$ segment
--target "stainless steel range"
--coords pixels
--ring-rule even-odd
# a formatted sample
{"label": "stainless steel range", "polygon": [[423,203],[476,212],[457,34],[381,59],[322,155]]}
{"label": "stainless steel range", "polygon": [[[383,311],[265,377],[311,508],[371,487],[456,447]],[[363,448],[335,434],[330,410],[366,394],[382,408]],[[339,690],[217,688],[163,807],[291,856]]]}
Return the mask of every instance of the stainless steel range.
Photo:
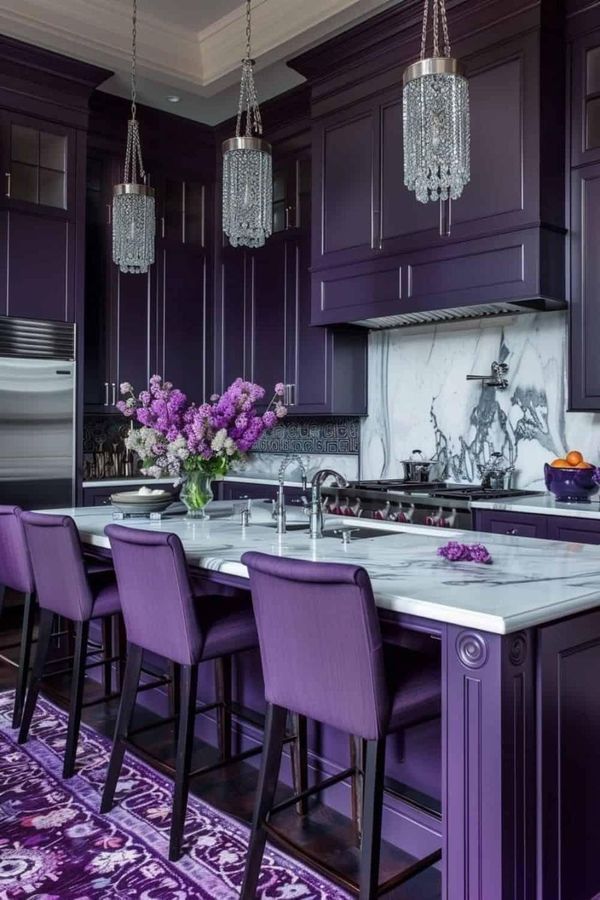
{"label": "stainless steel range", "polygon": [[323,487],[324,509],[328,514],[333,514],[433,526],[472,530],[471,502],[475,500],[511,498],[538,494],[542,492],[513,489],[503,489],[485,488],[480,485],[465,485],[453,484],[442,481],[416,482],[397,479],[350,482],[347,488]]}

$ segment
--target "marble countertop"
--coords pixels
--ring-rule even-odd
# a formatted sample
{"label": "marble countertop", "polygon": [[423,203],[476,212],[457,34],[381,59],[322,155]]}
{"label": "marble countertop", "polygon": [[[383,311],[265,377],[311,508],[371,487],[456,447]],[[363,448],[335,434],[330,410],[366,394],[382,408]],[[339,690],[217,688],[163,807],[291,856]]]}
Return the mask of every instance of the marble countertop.
{"label": "marble countertop", "polygon": [[563,516],[567,517],[600,519],[600,503],[598,499],[600,494],[595,497],[588,503],[562,503],[557,501],[551,493],[506,499],[472,501],[471,505],[472,509],[484,509],[505,512],[526,513]]}
{"label": "marble countertop", "polygon": [[[159,479],[139,477],[126,477],[83,481],[82,488],[120,487],[132,485],[161,484],[175,484],[176,478],[159,478]],[[258,477],[242,473],[238,473],[225,476],[222,480],[228,482],[262,484],[270,486],[275,485],[279,483],[277,478],[270,478]],[[292,481],[287,480],[283,483],[287,487],[301,487],[301,481]]]}
{"label": "marble countertop", "polygon": [[[158,521],[125,519],[122,524],[154,530],[174,532],[180,536],[191,565],[245,578],[248,572],[239,559],[247,549],[278,555],[315,561],[347,562],[364,566],[370,575],[379,608],[502,634],[545,623],[600,605],[600,549],[593,546],[453,530],[406,525],[383,526],[398,533],[355,541],[345,547],[337,536],[311,541],[305,532],[289,531],[280,538],[272,527],[269,509],[254,505],[252,524],[243,530],[230,501],[211,504],[211,518],[203,521],[173,515]],[[111,513],[102,507],[61,510],[74,517],[84,542],[99,547],[109,547],[103,528],[113,520]],[[450,539],[485,542],[495,562],[488,566],[472,563],[450,563],[436,555],[437,548]],[[356,519],[329,518],[329,524],[357,526]],[[288,522],[302,516],[298,508],[290,508]],[[374,530],[383,528],[381,523],[371,522]]]}

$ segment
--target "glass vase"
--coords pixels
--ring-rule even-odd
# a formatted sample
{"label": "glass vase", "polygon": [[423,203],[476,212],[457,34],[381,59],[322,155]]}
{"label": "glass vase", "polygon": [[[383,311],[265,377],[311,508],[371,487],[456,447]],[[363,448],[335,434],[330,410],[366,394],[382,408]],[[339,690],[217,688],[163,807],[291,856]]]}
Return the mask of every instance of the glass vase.
{"label": "glass vase", "polygon": [[212,487],[213,476],[200,471],[188,472],[180,494],[180,499],[186,507],[188,517],[201,519],[208,518],[206,511],[206,507],[214,498]]}

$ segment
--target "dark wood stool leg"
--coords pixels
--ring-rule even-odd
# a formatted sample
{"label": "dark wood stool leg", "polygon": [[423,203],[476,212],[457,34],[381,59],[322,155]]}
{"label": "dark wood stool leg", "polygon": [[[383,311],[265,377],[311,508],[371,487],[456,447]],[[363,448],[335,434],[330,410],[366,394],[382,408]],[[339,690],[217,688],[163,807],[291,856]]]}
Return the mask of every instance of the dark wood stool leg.
{"label": "dark wood stool leg", "polygon": [[[292,717],[292,723],[293,731],[296,737],[291,746],[291,755],[292,773],[294,793],[299,794],[308,788],[308,760],[307,737],[307,720],[305,716],[294,713]],[[308,808],[308,797],[296,802],[296,812],[300,815],[306,815]]]}
{"label": "dark wood stool leg", "polygon": [[191,762],[193,745],[198,673],[198,666],[181,666],[181,703],[177,744],[175,781],[169,852],[169,859],[174,862],[180,858],[185,821],[189,788]]}
{"label": "dark wood stool leg", "polygon": [[121,769],[135,704],[141,669],[143,654],[142,648],[132,644],[127,644],[126,651],[126,664],[123,682],[121,686],[121,695],[110,760],[101,802],[101,813],[108,813],[112,808],[116,789]]}
{"label": "dark wood stool leg", "polygon": [[18,739],[19,744],[25,743],[27,739],[38,696],[44,669],[50,646],[54,616],[50,610],[41,610],[39,624],[37,649],[31,678],[27,693]]}
{"label": "dark wood stool leg", "polygon": [[77,747],[80,727],[82,708],[89,626],[89,621],[75,623],[75,649],[73,667],[68,727],[62,778],[67,779],[74,775]]}
{"label": "dark wood stool leg", "polygon": [[352,777],[351,785],[352,819],[357,845],[361,842],[363,822],[364,773],[365,747],[365,742],[362,738],[355,736],[350,736],[350,765],[355,768],[356,772]]}
{"label": "dark wood stool leg", "polygon": [[17,680],[13,712],[12,727],[18,728],[21,721],[29,673],[35,614],[35,594],[26,594],[24,601],[23,620],[19,655]]}
{"label": "dark wood stool leg", "polygon": [[115,616],[116,624],[116,633],[117,653],[119,657],[118,666],[119,690],[122,692],[124,686],[126,665],[127,647],[127,641],[124,620],[120,613]]}
{"label": "dark wood stool leg", "polygon": [[232,716],[231,712],[232,692],[232,656],[219,657],[215,661],[215,686],[216,700],[220,704],[217,708],[218,736],[218,746],[221,760],[226,760],[231,757],[232,749]]}
{"label": "dark wood stool leg", "polygon": [[277,786],[286,727],[287,711],[281,707],[268,704],[265,725],[265,731],[260,772],[253,817],[253,821],[240,900],[255,900],[266,839],[264,823],[266,817],[272,807]]}
{"label": "dark wood stool leg", "polygon": [[179,664],[172,662],[170,663],[171,677],[168,687],[169,715],[174,716],[178,718],[180,714],[181,684],[181,673]]}
{"label": "dark wood stool leg", "polygon": [[[113,616],[107,616],[102,619],[102,638],[104,659],[107,660],[113,657]],[[103,671],[103,682],[104,692],[106,696],[112,693],[112,662],[104,662],[102,669]]]}
{"label": "dark wood stool leg", "polygon": [[379,740],[366,742],[366,749],[363,824],[360,861],[359,900],[375,900],[378,894],[379,865],[380,859],[382,817],[386,743],[384,737]]}

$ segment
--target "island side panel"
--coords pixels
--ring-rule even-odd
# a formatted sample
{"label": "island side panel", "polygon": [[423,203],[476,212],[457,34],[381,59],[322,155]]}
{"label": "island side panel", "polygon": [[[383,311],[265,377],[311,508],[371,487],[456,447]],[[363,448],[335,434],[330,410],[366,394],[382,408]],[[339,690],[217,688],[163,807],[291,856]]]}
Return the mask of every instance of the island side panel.
{"label": "island side panel", "polygon": [[539,738],[538,793],[539,846],[538,855],[538,900],[589,900],[600,892],[600,611],[596,610],[540,628],[538,632],[538,717],[537,729]]}
{"label": "island side panel", "polygon": [[535,900],[535,664],[533,635],[530,631],[504,636],[448,625],[444,657],[443,765],[445,810],[444,885],[444,900]]}

